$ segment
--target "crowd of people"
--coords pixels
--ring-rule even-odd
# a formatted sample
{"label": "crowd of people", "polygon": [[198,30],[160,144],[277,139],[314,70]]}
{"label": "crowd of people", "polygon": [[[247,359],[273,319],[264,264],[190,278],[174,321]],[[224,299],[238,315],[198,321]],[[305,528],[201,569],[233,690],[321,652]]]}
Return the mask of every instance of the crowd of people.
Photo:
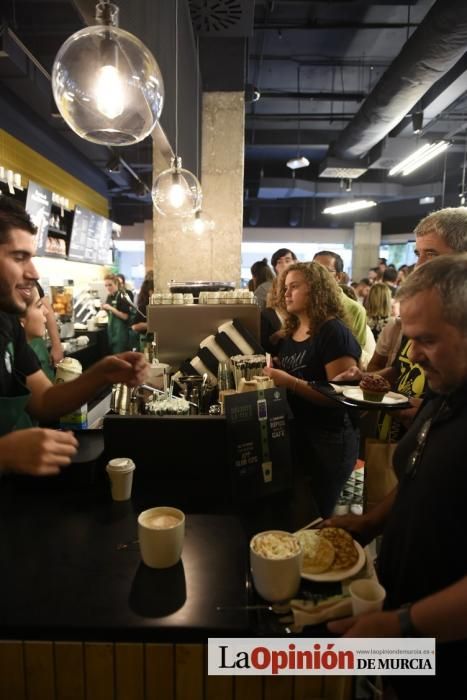
{"label": "crowd of people", "polygon": [[[327,516],[335,503],[339,489],[332,489],[347,472],[349,464],[335,456],[336,435],[347,444],[348,454],[354,454],[355,435],[342,429],[342,414],[333,418],[332,429],[323,423],[331,408],[322,404],[316,421],[317,398],[307,382],[311,379],[361,380],[365,375],[351,336],[341,335],[341,346],[334,341],[324,344],[320,341],[329,328],[349,328],[358,339],[350,318],[336,301],[336,286],[329,285],[341,268],[328,263],[333,255],[327,251],[315,256],[315,262],[291,265],[278,279],[273,303],[283,323],[267,340],[274,343],[277,368],[265,371],[280,385],[287,387],[298,429],[293,438],[301,443],[301,456],[308,462],[325,526],[344,527],[364,544],[382,534],[377,566],[379,578],[387,591],[384,611],[328,623],[332,633],[367,637],[434,636],[437,642],[436,677],[391,677],[391,686],[400,700],[434,692],[438,697],[466,698],[467,686],[462,667],[467,655],[467,548],[464,506],[467,472],[465,468],[467,391],[467,207],[442,209],[422,219],[415,229],[417,262],[413,269],[392,270],[383,258],[364,280],[352,285],[377,343],[367,370],[387,379],[394,390],[410,398],[411,408],[389,414],[381,411],[377,435],[397,445],[393,456],[398,485],[377,506],[365,513]],[[329,274],[317,285],[314,276],[317,261]],[[328,450],[321,462],[316,454],[325,443]],[[394,299],[401,313],[394,316]],[[343,371],[335,372],[338,365],[347,365]],[[338,348],[336,355],[328,355],[331,348]],[[316,309],[325,310],[320,318]]]}
{"label": "crowd of people", "polygon": [[[467,476],[464,462],[467,444],[467,207],[442,209],[424,218],[415,229],[417,262],[414,270],[393,270],[382,259],[368,277],[354,285],[356,301],[341,288],[343,259],[332,251],[320,251],[311,262],[299,263],[291,250],[281,249],[272,257],[273,276],[265,279],[258,267],[254,291],[260,297],[265,293],[262,328],[264,345],[274,354],[274,366],[265,370],[278,386],[286,387],[295,422],[293,441],[299,459],[308,466],[315,498],[326,525],[344,527],[363,543],[382,533],[377,574],[387,591],[385,610],[329,623],[332,633],[370,637],[429,636],[438,640],[436,678],[403,677],[391,679],[399,699],[415,697],[431,690],[440,697],[466,698],[467,692],[463,663],[467,657],[467,544],[464,510]],[[121,382],[134,386],[142,382],[147,368],[143,355],[125,348],[120,327],[109,324],[116,354],[106,357],[71,383],[53,385],[46,373],[48,357],[37,356],[29,344],[42,337],[48,316],[33,261],[35,229],[25,211],[8,197],[0,197],[0,471],[15,471],[39,476],[55,474],[68,465],[78,445],[73,433],[34,427],[36,421],[51,421],[83,404],[106,384]],[[382,413],[378,433],[396,443],[394,465],[398,480],[396,488],[373,509],[362,514],[332,515],[339,495],[355,463],[359,444],[358,419],[353,411],[326,398],[309,384],[313,381],[361,379],[370,370],[389,380],[391,387],[410,398],[411,406],[395,417]],[[132,305],[114,277],[106,277],[108,315],[128,327]],[[146,333],[144,310],[154,283],[147,277],[135,305],[141,312],[132,325],[136,333]],[[369,337],[377,343],[366,370],[364,359]],[[401,316],[393,316],[394,289]],[[446,694],[451,681],[456,689]]]}

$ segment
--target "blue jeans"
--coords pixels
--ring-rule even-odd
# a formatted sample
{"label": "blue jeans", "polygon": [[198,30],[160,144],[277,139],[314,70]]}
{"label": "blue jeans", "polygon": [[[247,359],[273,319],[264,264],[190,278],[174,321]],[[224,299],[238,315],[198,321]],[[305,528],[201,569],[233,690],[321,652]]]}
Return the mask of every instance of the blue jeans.
{"label": "blue jeans", "polygon": [[[310,476],[312,493],[322,517],[325,518],[330,516],[336,504],[342,489],[353,469],[358,456],[359,436],[359,429],[354,427],[347,414],[345,414],[343,425],[333,430],[314,425],[300,426],[305,434],[297,435],[297,439],[305,442],[300,451],[304,460],[304,465]],[[304,454],[303,447],[305,447],[306,454]]]}

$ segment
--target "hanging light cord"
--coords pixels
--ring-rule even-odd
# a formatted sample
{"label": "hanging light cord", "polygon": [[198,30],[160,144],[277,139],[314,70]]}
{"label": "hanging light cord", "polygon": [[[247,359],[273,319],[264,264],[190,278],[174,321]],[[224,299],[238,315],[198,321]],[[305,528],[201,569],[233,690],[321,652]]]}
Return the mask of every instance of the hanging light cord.
{"label": "hanging light cord", "polygon": [[178,158],[178,20],[178,0],[175,0],[175,11],[176,15],[175,30],[175,83],[175,154]]}
{"label": "hanging light cord", "polygon": [[196,175],[199,180],[199,119],[199,85],[200,81],[199,58],[199,37],[197,34],[196,39],[196,55],[197,59],[196,70]]}
{"label": "hanging light cord", "polygon": [[301,66],[300,63],[297,67],[297,90],[298,104],[297,103],[298,110],[298,132],[297,139],[298,143],[297,144],[297,156],[301,155],[300,154],[301,142],[301,121],[300,86],[300,76]]}

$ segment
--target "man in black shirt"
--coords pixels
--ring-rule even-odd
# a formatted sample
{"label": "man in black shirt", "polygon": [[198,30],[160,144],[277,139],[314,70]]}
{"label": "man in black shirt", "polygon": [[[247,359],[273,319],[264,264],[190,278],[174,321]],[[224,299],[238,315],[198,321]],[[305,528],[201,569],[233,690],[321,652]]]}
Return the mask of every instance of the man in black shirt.
{"label": "man in black shirt", "polygon": [[467,698],[467,679],[463,666],[467,660],[467,528],[465,518],[465,505],[467,490],[467,254],[441,256],[419,267],[399,290],[403,333],[411,340],[410,357],[423,368],[434,397],[426,401],[409,430],[399,443],[394,456],[394,464],[399,480],[398,486],[383,502],[363,516],[345,516],[327,521],[333,525],[345,527],[366,542],[382,531],[383,536],[378,565],[379,578],[387,590],[386,611],[368,614],[333,623],[329,627],[335,632],[345,632],[347,636],[378,637],[418,636],[435,637],[437,641],[436,678],[400,677],[392,681],[399,698],[423,697],[428,682],[436,697]]}
{"label": "man in black shirt", "polygon": [[42,371],[32,350],[28,346],[17,316],[25,310],[38,276],[32,261],[35,251],[35,228],[23,208],[9,198],[0,196],[0,471],[10,470],[38,475],[57,474],[61,467],[69,464],[78,444],[72,433],[32,427],[34,420],[52,421],[82,405],[104,386],[119,381],[135,386],[143,380],[146,368],[144,357],[138,353],[125,353],[105,358],[71,383],[53,385]]}

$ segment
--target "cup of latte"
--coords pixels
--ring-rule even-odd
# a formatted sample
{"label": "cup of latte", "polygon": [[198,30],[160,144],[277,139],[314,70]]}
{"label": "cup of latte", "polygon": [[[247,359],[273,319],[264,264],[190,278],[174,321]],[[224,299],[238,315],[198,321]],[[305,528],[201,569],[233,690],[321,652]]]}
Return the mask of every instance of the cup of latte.
{"label": "cup of latte", "polygon": [[176,508],[165,506],[160,506],[143,511],[138,518],[138,532],[141,555],[143,562],[151,568],[168,568],[178,563],[182,553],[185,530],[185,516],[183,512]]}
{"label": "cup of latte", "polygon": [[250,543],[250,564],[253,581],[256,591],[268,602],[284,602],[295,596],[299,589],[300,583],[303,554],[299,541],[293,534],[279,530],[271,530],[255,534]]}

